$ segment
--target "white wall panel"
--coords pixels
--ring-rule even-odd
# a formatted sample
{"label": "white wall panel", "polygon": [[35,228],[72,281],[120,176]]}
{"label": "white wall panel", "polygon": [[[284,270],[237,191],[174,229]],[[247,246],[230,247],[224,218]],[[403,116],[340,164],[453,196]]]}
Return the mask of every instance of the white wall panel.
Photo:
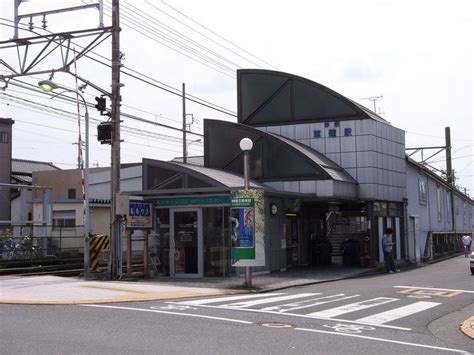
{"label": "white wall panel", "polygon": [[303,193],[316,193],[316,181],[301,181],[300,184],[300,192]]}
{"label": "white wall panel", "polygon": [[319,139],[314,138],[310,140],[310,144],[312,148],[321,153],[324,154],[326,153],[325,145],[325,141],[323,138]]}
{"label": "white wall panel", "polygon": [[281,126],[271,126],[267,127],[267,132],[273,133],[281,135]]}
{"label": "white wall panel", "polygon": [[297,124],[299,125],[295,125],[295,135],[296,139],[308,139],[313,137],[313,135],[311,131],[310,130],[310,124]]}
{"label": "white wall panel", "polygon": [[283,125],[285,126],[281,126],[281,135],[287,137],[291,139],[295,139],[295,126],[293,125]]}
{"label": "white wall panel", "polygon": [[353,168],[357,167],[356,154],[355,152],[345,152],[341,153],[341,161],[340,163],[341,167],[346,168]]}

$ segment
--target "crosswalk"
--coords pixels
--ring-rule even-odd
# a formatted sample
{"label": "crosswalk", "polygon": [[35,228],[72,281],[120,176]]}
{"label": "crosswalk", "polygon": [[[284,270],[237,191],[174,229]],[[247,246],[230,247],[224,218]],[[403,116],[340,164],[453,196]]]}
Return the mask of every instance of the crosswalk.
{"label": "crosswalk", "polygon": [[313,293],[297,293],[293,294],[279,293],[268,293],[266,294],[238,295],[222,297],[205,298],[175,302],[174,304],[185,306],[241,310],[301,316],[310,318],[321,319],[342,320],[341,317],[350,322],[382,326],[388,323],[428,310],[441,304],[437,302],[417,301],[408,300],[409,304],[401,304],[407,302],[407,298],[403,300],[393,297],[376,297],[363,300],[360,294],[348,295],[344,293],[331,294]]}

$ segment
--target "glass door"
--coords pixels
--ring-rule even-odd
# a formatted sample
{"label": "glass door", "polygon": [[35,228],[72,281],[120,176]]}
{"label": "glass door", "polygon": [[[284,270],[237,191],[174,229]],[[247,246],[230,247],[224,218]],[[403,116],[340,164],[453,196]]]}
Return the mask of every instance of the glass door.
{"label": "glass door", "polygon": [[190,277],[202,277],[203,273],[203,253],[202,230],[202,213],[201,209],[193,209],[179,210],[170,210],[170,218],[171,229],[170,238],[170,272],[171,276]]}

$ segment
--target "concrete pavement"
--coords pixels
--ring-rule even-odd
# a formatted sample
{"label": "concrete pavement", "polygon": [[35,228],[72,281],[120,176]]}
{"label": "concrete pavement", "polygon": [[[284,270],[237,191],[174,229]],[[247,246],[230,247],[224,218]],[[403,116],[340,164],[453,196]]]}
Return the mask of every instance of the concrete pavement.
{"label": "concrete pavement", "polygon": [[[125,302],[159,300],[177,298],[224,295],[250,291],[243,287],[244,277],[209,278],[197,279],[182,279],[165,277],[132,281],[90,281],[78,278],[72,278],[53,276],[2,276],[0,280],[0,304],[71,304],[94,303]],[[363,268],[355,268],[336,266],[329,266],[324,268],[295,270],[277,273],[256,275],[253,276],[253,289],[249,292],[262,292],[323,282],[333,281],[362,275],[374,271]]]}
{"label": "concrete pavement", "polygon": [[86,281],[82,279],[53,276],[6,276],[0,278],[0,304],[76,304],[122,302],[143,301],[158,300],[191,297],[224,295],[240,292],[235,290],[167,285],[156,283],[146,283],[115,281]]}

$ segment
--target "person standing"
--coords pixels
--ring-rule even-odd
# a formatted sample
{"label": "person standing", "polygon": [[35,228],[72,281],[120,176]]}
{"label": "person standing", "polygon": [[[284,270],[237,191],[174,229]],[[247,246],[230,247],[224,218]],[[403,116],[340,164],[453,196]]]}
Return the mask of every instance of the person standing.
{"label": "person standing", "polygon": [[385,268],[387,273],[400,271],[396,269],[393,256],[393,251],[392,251],[394,243],[392,241],[392,228],[386,228],[385,233],[383,236],[382,241],[382,245],[384,256],[385,264]]}
{"label": "person standing", "polygon": [[470,253],[471,245],[472,241],[472,237],[469,235],[465,235],[461,238],[463,245],[465,254],[465,258],[468,258]]}

